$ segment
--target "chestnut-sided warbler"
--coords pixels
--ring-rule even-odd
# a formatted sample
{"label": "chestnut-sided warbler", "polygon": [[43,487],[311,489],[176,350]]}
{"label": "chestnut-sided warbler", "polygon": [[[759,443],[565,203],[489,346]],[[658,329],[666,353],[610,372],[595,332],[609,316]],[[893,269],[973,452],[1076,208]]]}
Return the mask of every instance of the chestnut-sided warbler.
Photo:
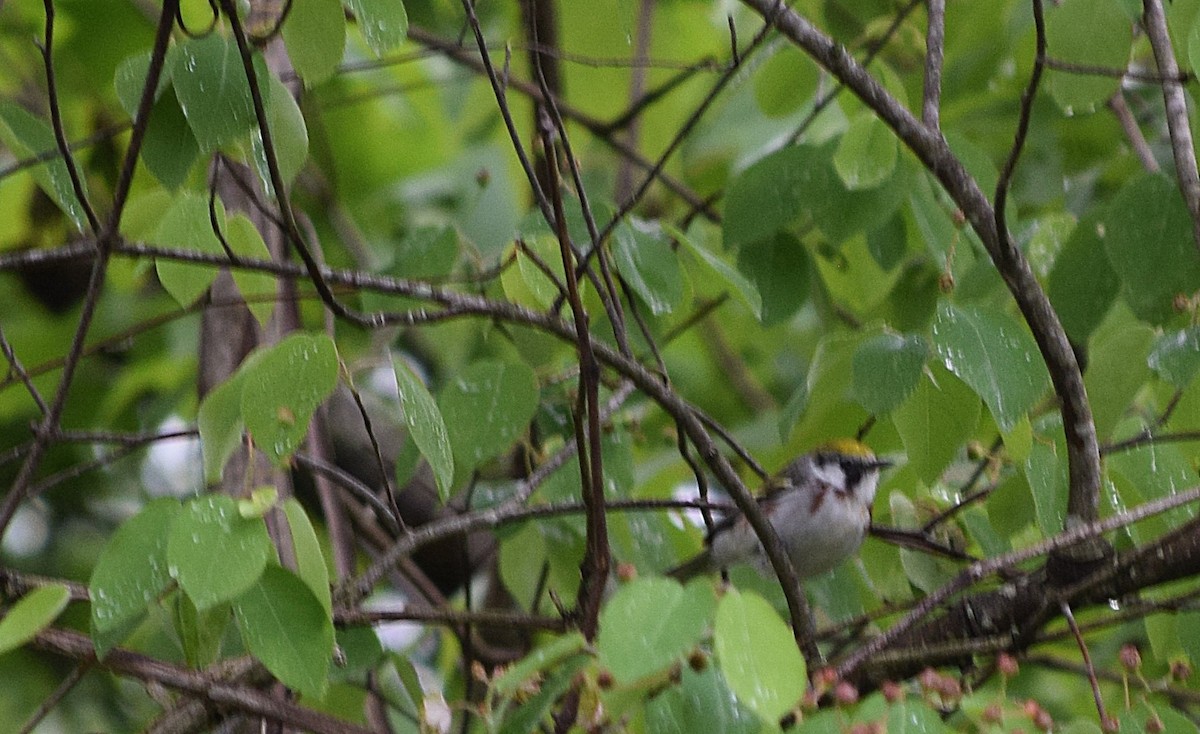
{"label": "chestnut-sided warbler", "polygon": [[[892,463],[878,458],[869,448],[854,440],[842,439],[796,459],[766,483],[764,495],[758,499],[763,512],[781,539],[799,578],[809,578],[828,571],[858,551],[870,524],[870,508],[876,492],[881,470]],[[771,565],[753,529],[743,515],[739,513],[723,519],[714,526],[704,551],[667,573],[681,581],[740,563],[750,564],[765,575],[771,573]]]}

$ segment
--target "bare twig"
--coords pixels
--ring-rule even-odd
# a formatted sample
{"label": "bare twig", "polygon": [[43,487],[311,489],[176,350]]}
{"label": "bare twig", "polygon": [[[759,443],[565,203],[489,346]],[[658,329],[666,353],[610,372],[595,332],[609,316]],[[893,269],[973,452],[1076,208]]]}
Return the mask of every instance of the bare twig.
{"label": "bare twig", "polygon": [[1134,151],[1145,170],[1152,173],[1158,172],[1160,167],[1135,118],[1125,100],[1123,93],[1119,88],[1109,100],[1107,104],[1121,126]]}
{"label": "bare twig", "polygon": [[1144,26],[1152,47],[1159,71],[1163,77],[1162,85],[1168,130],[1170,135],[1180,188],[1192,219],[1193,233],[1196,246],[1200,249],[1200,180],[1188,117],[1186,98],[1182,83],[1178,80],[1179,70],[1172,45],[1161,0],[1144,0]]}
{"label": "bare twig", "polygon": [[1094,667],[1092,662],[1090,653],[1069,604],[1064,600],[1060,605],[1060,609],[1072,632],[1078,645],[1091,687],[1100,722],[1106,722],[1108,718]]}
{"label": "bare twig", "polygon": [[942,69],[944,62],[945,10],[945,0],[927,0],[928,16],[926,38],[926,50],[922,113],[922,121],[929,128],[935,130],[939,128]]}

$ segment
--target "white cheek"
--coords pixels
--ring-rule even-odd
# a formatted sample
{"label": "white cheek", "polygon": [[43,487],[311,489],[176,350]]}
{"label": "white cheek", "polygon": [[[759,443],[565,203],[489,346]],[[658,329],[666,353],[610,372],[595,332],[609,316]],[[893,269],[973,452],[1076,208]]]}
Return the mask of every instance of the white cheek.
{"label": "white cheek", "polygon": [[814,467],[814,475],[822,483],[835,487],[844,487],[846,482],[845,474],[840,464],[836,462],[832,462],[827,464],[817,463]]}
{"label": "white cheek", "polygon": [[876,471],[864,476],[860,482],[857,494],[866,505],[871,505],[875,496],[878,487],[879,475]]}

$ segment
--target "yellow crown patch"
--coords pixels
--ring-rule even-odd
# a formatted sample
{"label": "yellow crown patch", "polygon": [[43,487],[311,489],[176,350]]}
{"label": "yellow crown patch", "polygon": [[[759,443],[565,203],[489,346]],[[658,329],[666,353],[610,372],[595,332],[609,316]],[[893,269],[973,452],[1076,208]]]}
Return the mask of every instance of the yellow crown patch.
{"label": "yellow crown patch", "polygon": [[856,440],[847,438],[830,440],[820,448],[821,450],[849,456],[866,457],[874,458],[875,454],[869,447]]}

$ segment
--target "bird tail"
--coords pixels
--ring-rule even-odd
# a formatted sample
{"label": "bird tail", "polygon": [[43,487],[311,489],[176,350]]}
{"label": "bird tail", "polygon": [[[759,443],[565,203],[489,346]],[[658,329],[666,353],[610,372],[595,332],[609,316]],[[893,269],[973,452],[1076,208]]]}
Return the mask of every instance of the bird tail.
{"label": "bird tail", "polygon": [[714,564],[710,549],[705,550],[686,562],[666,572],[667,576],[683,583],[695,577],[713,573],[718,569]]}

